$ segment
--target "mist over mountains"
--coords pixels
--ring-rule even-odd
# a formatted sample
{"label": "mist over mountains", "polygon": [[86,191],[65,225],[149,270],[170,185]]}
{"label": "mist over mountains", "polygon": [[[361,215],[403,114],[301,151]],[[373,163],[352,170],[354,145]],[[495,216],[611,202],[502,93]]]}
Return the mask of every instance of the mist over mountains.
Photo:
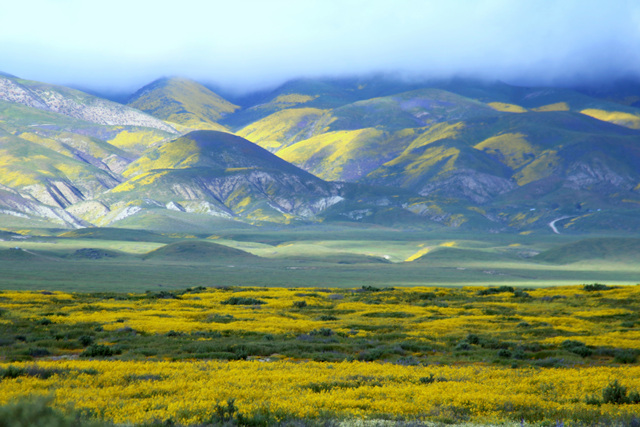
{"label": "mist over mountains", "polygon": [[635,214],[640,198],[640,86],[631,80],[578,88],[513,86],[505,83],[463,79],[421,81],[377,76],[292,80],[273,89],[226,98],[200,82],[178,77],[158,79],[128,95],[126,105],[70,88],[29,81],[5,74],[0,77],[0,210],[3,223],[30,226],[117,226],[135,228],[200,230],[273,224],[364,223],[403,228],[457,227],[495,231],[540,232],[590,232],[604,230],[634,230],[640,221]]}

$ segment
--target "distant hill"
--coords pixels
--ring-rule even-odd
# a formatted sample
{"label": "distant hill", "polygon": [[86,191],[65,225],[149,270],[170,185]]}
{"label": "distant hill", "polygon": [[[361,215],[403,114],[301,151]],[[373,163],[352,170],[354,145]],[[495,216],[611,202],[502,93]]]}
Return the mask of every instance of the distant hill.
{"label": "distant hill", "polygon": [[0,249],[0,261],[5,261],[26,262],[44,259],[42,255],[26,250],[19,247],[13,247],[15,248],[4,249]]}
{"label": "distant hill", "polygon": [[533,257],[534,260],[560,264],[566,264],[581,261],[595,261],[599,260],[614,261],[637,261],[640,257],[640,239],[634,238],[593,238],[582,240],[555,248],[541,253]]}
{"label": "distant hill", "polygon": [[0,85],[5,89],[0,94],[0,151],[3,157],[0,168],[0,215],[4,224],[18,223],[42,226],[41,221],[68,226],[85,226],[90,224],[76,215],[77,205],[87,202],[120,183],[124,178],[119,175],[145,148],[175,134],[175,130],[162,122],[139,111],[68,88],[23,80],[11,76],[0,78]]}
{"label": "distant hill", "polygon": [[200,241],[182,241],[180,242],[172,243],[157,249],[149,252],[142,257],[146,260],[163,260],[165,259],[174,261],[205,262],[213,263],[221,261],[228,262],[235,260],[260,260],[260,258],[247,252],[215,243]]}
{"label": "distant hill", "polygon": [[171,238],[145,230],[141,230],[118,228],[114,228],[102,227],[98,228],[91,227],[59,233],[58,237],[70,238],[108,240],[127,241],[155,242],[168,243],[174,241]]}
{"label": "distant hill", "polygon": [[127,104],[160,119],[176,124],[188,129],[215,130],[227,130],[219,122],[222,118],[236,111],[239,107],[229,102],[197,82],[183,78],[174,77],[159,79],[142,88],[132,95]]}

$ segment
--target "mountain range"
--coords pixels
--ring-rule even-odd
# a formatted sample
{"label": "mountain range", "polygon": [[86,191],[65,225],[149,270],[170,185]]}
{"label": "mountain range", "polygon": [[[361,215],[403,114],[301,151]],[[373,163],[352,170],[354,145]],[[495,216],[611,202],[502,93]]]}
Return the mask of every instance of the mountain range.
{"label": "mountain range", "polygon": [[125,105],[69,88],[25,80],[0,72],[0,223],[6,227],[70,227],[109,226],[163,230],[211,230],[219,227],[330,222],[365,223],[397,227],[457,227],[498,231],[565,233],[609,230],[632,231],[640,225],[636,214],[640,198],[640,108],[619,92],[575,90],[564,88],[532,88],[466,80],[410,82],[382,78],[302,79],[289,82],[273,90],[227,100],[202,84],[185,78],[162,78],[134,92]]}

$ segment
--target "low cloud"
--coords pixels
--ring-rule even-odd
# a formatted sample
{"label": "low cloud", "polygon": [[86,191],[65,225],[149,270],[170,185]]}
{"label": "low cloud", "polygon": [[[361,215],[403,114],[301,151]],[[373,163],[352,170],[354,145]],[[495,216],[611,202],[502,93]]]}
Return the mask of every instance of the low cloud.
{"label": "low cloud", "polygon": [[[407,75],[434,78],[458,75],[501,80],[524,84],[571,84],[640,75],[640,5],[633,1],[564,0],[560,2],[499,0],[449,1],[400,0],[396,2],[380,1],[240,1],[225,5],[204,0],[187,0],[168,8],[164,2],[117,0],[101,2],[39,0],[18,2],[6,7],[0,19],[0,54],[3,60],[0,70],[35,80],[97,88],[131,90],[163,75],[182,75],[238,91],[254,90],[301,76],[333,76],[380,72],[399,72]],[[14,16],[22,16],[29,9],[29,26]]]}

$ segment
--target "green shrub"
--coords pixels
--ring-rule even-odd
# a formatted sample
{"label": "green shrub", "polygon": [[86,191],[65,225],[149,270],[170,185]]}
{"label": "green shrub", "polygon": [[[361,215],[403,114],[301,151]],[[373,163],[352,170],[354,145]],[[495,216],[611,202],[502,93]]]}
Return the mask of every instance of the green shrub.
{"label": "green shrub", "polygon": [[616,363],[627,364],[631,364],[637,362],[638,352],[639,351],[631,349],[625,349],[623,350],[617,350],[615,353],[614,359]]}
{"label": "green shrub", "polygon": [[468,334],[466,338],[466,341],[471,344],[478,345],[480,344],[480,338],[478,335],[474,334]]}
{"label": "green shrub", "polygon": [[235,405],[235,399],[231,398],[223,403],[217,402],[213,409],[213,414],[206,424],[219,425],[225,423],[236,424],[238,415],[237,407]]}
{"label": "green shrub", "polygon": [[10,365],[5,369],[0,370],[0,379],[12,379],[26,374],[26,370],[23,368],[19,368],[12,365]]}
{"label": "green shrub", "polygon": [[592,355],[594,352],[583,343],[578,341],[570,340],[565,340],[561,345],[563,349],[567,350],[584,358]]}
{"label": "green shrub", "polygon": [[621,404],[628,403],[627,392],[627,388],[620,384],[617,379],[615,380],[602,390],[602,403]]}
{"label": "green shrub", "polygon": [[514,297],[519,298],[530,298],[530,294],[521,289],[515,289],[514,292]]}
{"label": "green shrub", "polygon": [[221,315],[216,313],[212,316],[207,317],[206,321],[208,322],[215,323],[230,323],[236,320],[233,315],[227,314]]}
{"label": "green shrub", "polygon": [[468,342],[464,341],[462,341],[456,345],[455,350],[458,351],[467,351],[471,350],[471,346]]}
{"label": "green shrub", "polygon": [[408,318],[416,316],[414,315],[409,313],[401,312],[394,312],[388,311],[390,312],[371,312],[362,314],[362,317],[373,318]]}
{"label": "green shrub", "polygon": [[0,427],[21,427],[25,426],[36,427],[90,427],[107,426],[108,424],[88,419],[80,414],[76,413],[65,414],[56,409],[51,408],[51,398],[38,397],[26,399],[0,406]]}
{"label": "green shrub", "polygon": [[510,350],[506,349],[500,349],[497,354],[499,358],[510,358],[512,357],[512,353]]}
{"label": "green shrub", "polygon": [[323,336],[328,337],[333,335],[334,333],[333,329],[327,328],[318,328],[320,329],[315,329],[309,332],[309,335],[314,336]]}
{"label": "green shrub", "polygon": [[512,357],[515,359],[522,360],[526,358],[526,354],[523,349],[517,349],[513,352]]}
{"label": "green shrub", "polygon": [[436,381],[435,375],[431,374],[427,377],[423,377],[419,378],[420,383],[423,384],[430,384]]}
{"label": "green shrub", "polygon": [[583,285],[583,290],[588,292],[601,291],[612,289],[613,287],[608,286],[604,284],[596,283],[592,283],[594,284],[587,284]]}
{"label": "green shrub", "polygon": [[296,301],[293,303],[293,307],[296,308],[301,309],[305,307],[307,307],[307,305],[306,301],[302,300],[304,301]]}
{"label": "green shrub", "polygon": [[587,396],[586,401],[587,404],[598,405],[603,404],[640,404],[640,394],[636,391],[632,391],[628,394],[628,388],[624,386],[616,379],[608,384],[602,391],[602,399],[598,399],[596,395]]}
{"label": "green shrub", "polygon": [[496,288],[494,287],[483,289],[477,292],[477,295],[482,296],[484,296],[496,294],[507,292],[515,292],[515,289],[511,286],[501,286]]}
{"label": "green shrub", "polygon": [[384,354],[384,349],[380,348],[376,348],[360,352],[358,356],[358,359],[362,361],[367,361],[369,362],[377,360],[381,358]]}
{"label": "green shrub", "polygon": [[80,355],[82,357],[108,357],[112,356],[117,353],[109,346],[98,344],[93,344],[85,349]]}
{"label": "green shrub", "polygon": [[180,296],[175,292],[162,290],[162,291],[157,292],[149,291],[146,292],[146,297],[150,299],[180,299]]}
{"label": "green shrub", "polygon": [[86,335],[80,336],[78,340],[83,347],[86,347],[92,344],[93,344],[94,340],[92,336]]}
{"label": "green shrub", "polygon": [[30,348],[28,351],[29,356],[36,357],[40,357],[47,356],[51,355],[51,353],[48,349],[44,348],[37,347],[35,348]]}

